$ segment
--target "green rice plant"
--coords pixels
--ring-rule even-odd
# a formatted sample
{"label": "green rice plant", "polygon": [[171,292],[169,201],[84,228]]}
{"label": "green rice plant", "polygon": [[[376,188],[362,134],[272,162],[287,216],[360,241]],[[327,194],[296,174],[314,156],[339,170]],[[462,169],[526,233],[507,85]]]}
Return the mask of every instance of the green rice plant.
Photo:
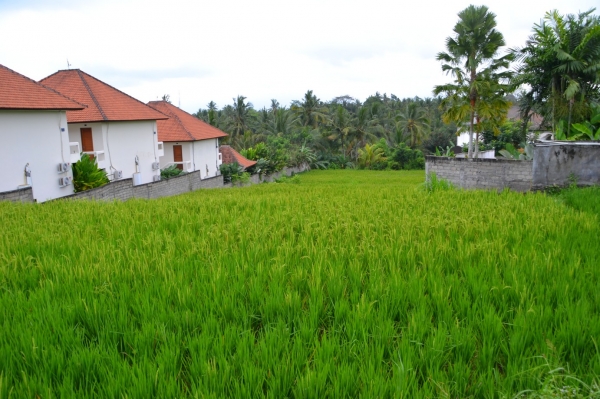
{"label": "green rice plant", "polygon": [[298,184],[300,183],[300,179],[299,175],[287,176],[284,175],[279,178],[274,180],[274,182],[279,183]]}
{"label": "green rice plant", "polygon": [[425,182],[424,187],[425,191],[431,193],[437,191],[445,191],[450,190],[455,188],[452,183],[445,179],[438,178],[436,172],[431,172]]}
{"label": "green rice plant", "polygon": [[[55,201],[39,204],[0,203],[0,397],[103,397],[301,397],[496,398],[529,397],[569,386],[585,397],[594,397],[600,372],[600,356],[596,346],[600,332],[599,215],[591,203],[595,192],[578,189],[570,203],[539,193],[444,190],[431,194],[421,189],[425,176],[422,171],[317,170],[301,174],[301,184],[260,184],[233,190],[202,190],[174,197],[123,202]],[[563,365],[564,371],[552,373],[549,365]]]}

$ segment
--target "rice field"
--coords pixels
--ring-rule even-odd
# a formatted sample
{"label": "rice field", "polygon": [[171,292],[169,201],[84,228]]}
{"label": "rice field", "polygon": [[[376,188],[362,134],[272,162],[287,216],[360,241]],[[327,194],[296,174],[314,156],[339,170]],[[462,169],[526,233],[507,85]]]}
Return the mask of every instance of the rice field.
{"label": "rice field", "polygon": [[206,190],[169,198],[106,203],[58,201],[35,206],[0,202],[0,398],[148,398],[152,397],[247,398],[463,398],[598,397],[600,369],[600,225],[599,190],[575,190],[567,196],[446,190],[428,192],[423,189],[424,172],[349,171],[312,171],[299,177],[299,184],[267,184],[224,190]]}

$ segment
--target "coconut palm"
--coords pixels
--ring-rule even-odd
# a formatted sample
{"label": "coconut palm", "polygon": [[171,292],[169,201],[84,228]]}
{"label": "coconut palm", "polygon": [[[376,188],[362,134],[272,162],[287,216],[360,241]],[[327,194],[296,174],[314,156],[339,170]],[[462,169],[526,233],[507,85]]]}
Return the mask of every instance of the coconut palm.
{"label": "coconut palm", "polygon": [[[454,83],[434,87],[434,95],[444,93],[450,97],[455,97],[450,102],[462,110],[463,104],[467,100],[470,108],[468,117],[469,131],[469,157],[473,157],[473,135],[477,107],[480,100],[479,92],[486,83],[481,82],[481,76],[485,75],[487,79],[507,79],[511,74],[505,70],[514,56],[510,53],[502,57],[496,58],[499,48],[505,45],[503,35],[495,29],[496,25],[495,14],[491,13],[486,6],[475,6],[471,5],[458,14],[459,19],[454,28],[455,36],[447,38],[446,44],[447,52],[439,52],[436,60],[443,61],[442,70],[455,77]],[[446,119],[453,115],[462,119],[451,119],[459,123],[464,122],[464,112],[455,110],[446,110]]]}
{"label": "coconut palm", "polygon": [[396,122],[399,130],[408,138],[410,146],[413,150],[416,146],[420,145],[427,134],[429,130],[429,122],[424,109],[418,107],[417,102],[412,102],[407,104],[406,111],[398,114],[396,118]]}
{"label": "coconut palm", "polygon": [[239,97],[233,99],[232,113],[230,117],[229,124],[229,131],[231,132],[232,138],[243,135],[246,131],[250,130],[249,125],[250,115],[250,111],[254,105],[245,102],[246,97],[242,96],[237,96]]}
{"label": "coconut palm", "polygon": [[327,108],[323,106],[322,102],[313,94],[312,90],[308,90],[305,94],[303,102],[294,101],[291,108],[299,117],[303,126],[310,126],[314,128],[318,127],[318,124],[328,121]]}
{"label": "coconut palm", "polygon": [[361,168],[369,169],[369,168],[378,163],[383,162],[387,160],[384,150],[376,145],[372,145],[366,144],[364,148],[358,150],[358,163]]}

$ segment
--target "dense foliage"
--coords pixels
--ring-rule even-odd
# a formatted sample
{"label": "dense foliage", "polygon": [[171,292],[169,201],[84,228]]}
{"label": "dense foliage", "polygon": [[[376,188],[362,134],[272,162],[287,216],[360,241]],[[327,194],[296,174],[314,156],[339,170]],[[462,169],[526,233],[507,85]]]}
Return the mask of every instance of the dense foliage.
{"label": "dense foliage", "polygon": [[548,12],[540,23],[534,25],[533,33],[523,47],[513,49],[512,53],[518,57],[519,62],[516,67],[517,74],[513,83],[517,86],[526,85],[520,96],[521,115],[526,122],[535,113],[544,117],[544,125],[555,131],[562,120],[564,135],[563,139],[569,139],[573,132],[572,125],[590,119],[594,106],[600,102],[600,17],[593,14],[594,9],[586,12],[581,12],[577,15],[562,15],[556,10]]}
{"label": "dense foliage", "polygon": [[109,182],[106,171],[98,168],[97,162],[95,158],[88,155],[89,154],[82,153],[79,161],[72,164],[73,182],[75,192],[79,192],[102,186]]}
{"label": "dense foliage", "polygon": [[161,178],[162,179],[169,179],[169,178],[178,176],[187,173],[181,169],[179,169],[177,165],[171,165],[167,167],[160,170]]}
{"label": "dense foliage", "polygon": [[440,184],[423,189],[423,172],[349,171],[313,171],[296,177],[298,184],[263,184],[237,190],[204,190],[169,198],[120,202],[51,202],[43,205],[0,203],[0,325],[0,397],[127,397],[131,398],[204,397],[290,397],[511,398],[528,389],[527,397],[564,397],[575,390],[582,397],[598,396],[600,318],[598,288],[600,281],[598,191],[575,190],[558,199],[546,195],[450,190]]}
{"label": "dense foliage", "polygon": [[[360,154],[369,146],[384,141],[387,158],[395,152],[409,150],[433,154],[435,147],[455,142],[455,124],[447,124],[442,121],[439,98],[400,99],[396,96],[376,93],[363,102],[348,96],[341,96],[327,102],[321,101],[310,89],[301,101],[293,101],[289,107],[282,106],[274,99],[269,109],[255,110],[243,95],[234,99],[233,105],[227,105],[219,110],[214,102],[209,103],[207,109],[198,110],[198,117],[230,134],[229,143],[249,159],[257,161],[257,165],[249,170],[255,173],[272,173],[287,165],[294,166],[307,162],[315,169],[333,168],[337,169],[361,167],[381,169],[383,163],[379,162],[365,164],[359,161]],[[411,167],[422,168],[425,163],[415,162],[401,162],[400,166],[386,162],[383,168],[399,169]]]}

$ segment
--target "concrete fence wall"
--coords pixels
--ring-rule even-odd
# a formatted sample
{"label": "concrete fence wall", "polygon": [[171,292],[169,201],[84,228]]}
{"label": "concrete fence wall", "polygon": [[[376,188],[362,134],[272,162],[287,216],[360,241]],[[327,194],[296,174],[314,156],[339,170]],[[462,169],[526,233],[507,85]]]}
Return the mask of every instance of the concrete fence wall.
{"label": "concrete fence wall", "polygon": [[566,143],[548,142],[537,144],[534,150],[533,175],[533,189],[540,189],[551,186],[564,186],[574,183],[581,185],[596,185],[600,184],[600,143],[586,142],[588,143]]}
{"label": "concrete fence wall", "polygon": [[435,173],[438,178],[443,178],[458,187],[469,189],[496,189],[500,190],[507,188],[517,191],[527,191],[531,189],[533,181],[532,176],[533,161],[522,161],[491,159],[475,159],[455,158],[428,156],[426,158],[426,175],[428,180],[431,173]]}
{"label": "concrete fence wall", "polygon": [[32,188],[30,187],[25,188],[4,192],[0,192],[0,201],[24,202],[34,202]]}
{"label": "concrete fence wall", "polygon": [[[231,183],[224,185],[222,175],[205,179],[200,179],[200,170],[190,173],[157,182],[134,186],[131,178],[119,180],[94,189],[84,191],[60,198],[60,200],[65,199],[119,200],[124,200],[135,198],[152,199],[176,195],[201,189],[222,188],[232,187]],[[251,175],[250,184],[272,181],[280,177],[302,172],[308,170],[308,166],[286,168],[272,175],[260,177],[256,175]],[[31,188],[0,193],[0,200],[19,202],[34,202]]]}
{"label": "concrete fence wall", "polygon": [[600,143],[594,142],[553,142],[539,142],[535,144],[533,161],[519,161],[499,159],[464,159],[426,156],[426,174],[429,178],[430,172],[435,172],[437,177],[445,179],[462,188],[499,189],[508,188],[519,191],[537,190],[555,186],[566,186],[575,182],[579,185],[600,185]]}

